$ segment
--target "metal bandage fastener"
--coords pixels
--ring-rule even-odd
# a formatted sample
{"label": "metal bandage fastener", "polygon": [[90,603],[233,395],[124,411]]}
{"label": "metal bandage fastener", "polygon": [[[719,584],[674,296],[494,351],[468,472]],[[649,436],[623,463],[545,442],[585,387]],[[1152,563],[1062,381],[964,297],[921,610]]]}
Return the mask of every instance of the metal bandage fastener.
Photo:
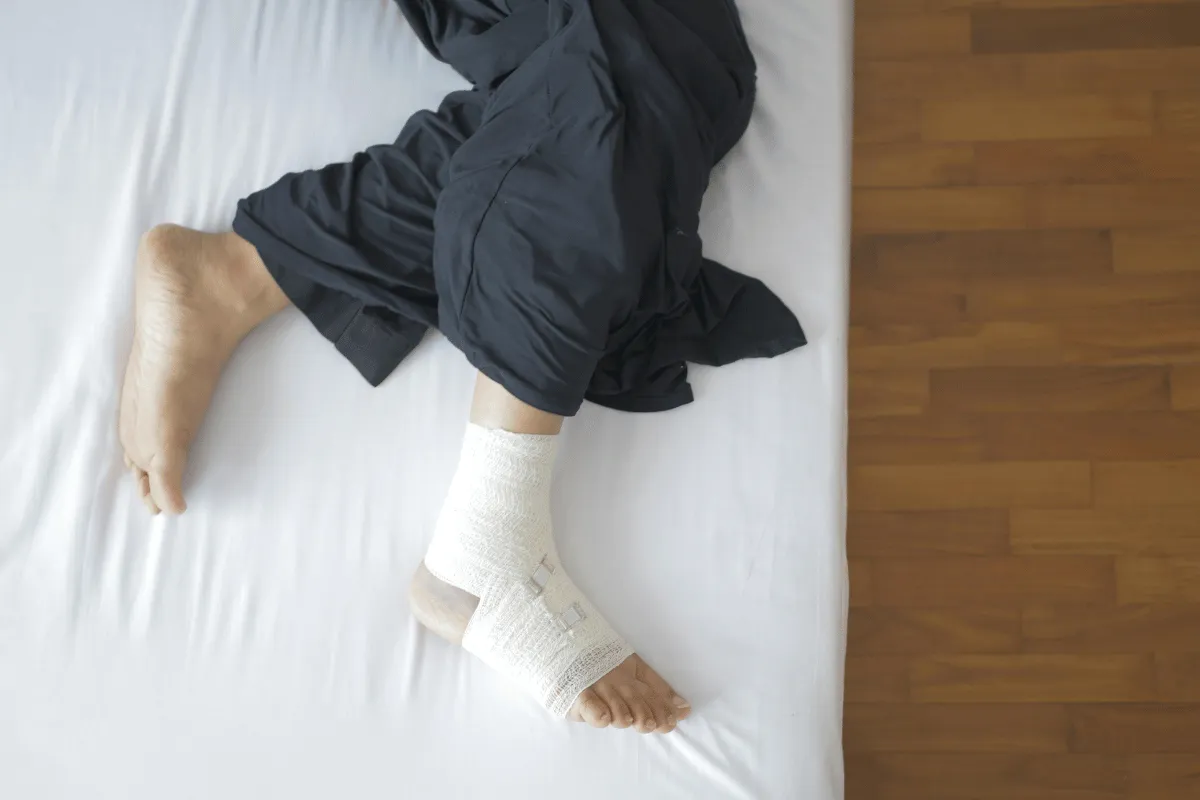
{"label": "metal bandage fastener", "polygon": [[530,579],[527,582],[526,587],[532,597],[539,597],[544,590],[554,572],[554,568],[548,561],[548,556],[544,556],[538,565]]}
{"label": "metal bandage fastener", "polygon": [[575,626],[587,618],[580,604],[576,602],[558,615],[558,623],[561,629],[570,635],[573,635]]}

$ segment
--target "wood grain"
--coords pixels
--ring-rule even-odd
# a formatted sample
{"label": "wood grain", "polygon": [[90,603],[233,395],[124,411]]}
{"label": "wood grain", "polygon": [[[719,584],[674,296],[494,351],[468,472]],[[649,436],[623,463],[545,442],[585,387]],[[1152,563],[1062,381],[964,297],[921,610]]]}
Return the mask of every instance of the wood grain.
{"label": "wood grain", "polygon": [[[1200,272],[1200,226],[1191,228],[1160,228],[1117,230],[1112,233],[1113,265],[1117,272],[1136,275],[1164,272]],[[1196,150],[1200,154],[1200,142]]]}
{"label": "wood grain", "polygon": [[1086,462],[1008,462],[975,464],[894,466],[888,465],[853,466],[849,471],[850,508],[857,510],[903,510],[1025,507],[1032,508],[1081,507],[1091,503],[1091,468]]}
{"label": "wood grain", "polygon": [[976,607],[1017,606],[1023,603],[1088,603],[1111,604],[1116,598],[1116,580],[1111,560],[1104,558],[1070,557],[992,558],[881,559],[872,563],[873,597],[876,605],[906,607]]}
{"label": "wood grain", "polygon": [[1119,601],[1123,603],[1200,603],[1200,557],[1125,557],[1117,559],[1116,569]]}
{"label": "wood grain", "polygon": [[887,557],[965,555],[1001,555],[1009,552],[1009,533],[1008,512],[1001,510],[969,510],[959,511],[851,512],[847,523],[847,544],[850,557]]}
{"label": "wood grain", "polygon": [[870,562],[865,560],[850,560],[849,565],[849,572],[850,594],[849,604],[851,608],[871,606],[873,602],[873,589]]}
{"label": "wood grain", "polygon": [[1093,755],[1015,755],[1009,754],[879,753],[853,756],[847,760],[847,800],[1028,800],[1115,800],[1125,797],[1124,791],[1130,782],[1130,767],[1124,759]]}
{"label": "wood grain", "polygon": [[1050,655],[1005,654],[1001,655],[944,655],[913,658],[910,669],[910,691],[914,702],[1024,703],[1029,702],[1121,702],[1153,700],[1156,696],[1155,662],[1151,655],[1054,654]]}
{"label": "wood grain", "polygon": [[975,149],[969,144],[890,143],[862,143],[855,146],[853,156],[853,186],[858,187],[925,187],[967,185],[975,182]]}
{"label": "wood grain", "polygon": [[884,703],[898,703],[907,702],[909,698],[909,665],[907,660],[899,657],[854,656],[847,658],[845,666],[845,676],[846,692],[852,692],[861,702]]}
{"label": "wood grain", "polygon": [[1179,410],[1200,410],[1200,365],[1184,366],[1178,365],[1171,368],[1171,399],[1173,408]]}
{"label": "wood grain", "polygon": [[1169,703],[1153,704],[1118,704],[1069,706],[1066,712],[1069,720],[1071,751],[1084,753],[1182,753],[1193,754],[1200,751],[1200,705]]}
{"label": "wood grain", "polygon": [[935,653],[1014,653],[1021,648],[1021,615],[1016,608],[873,608],[855,610],[850,614],[849,633],[850,651],[866,655],[885,655]]}
{"label": "wood grain", "polygon": [[921,103],[920,122],[920,139],[931,142],[971,142],[1148,136],[1154,131],[1155,105],[1150,93],[1037,96],[1015,95],[1010,97],[982,96],[931,99]]}
{"label": "wood grain", "polygon": [[[1159,132],[1170,135],[1193,135],[1200,134],[1200,89],[1184,92],[1160,92],[1155,95],[1155,116]],[[1200,38],[1200,24],[1197,24],[1192,33]],[[1200,19],[1200,6],[1196,6],[1197,18]]]}
{"label": "wood grain", "polygon": [[1097,506],[1110,507],[1115,506],[1192,505],[1200,512],[1200,460],[1193,460],[1097,463],[1094,468]]}
{"label": "wood grain", "polygon": [[1135,755],[1128,760],[1131,780],[1129,799],[1134,800],[1193,800],[1200,795],[1200,754],[1182,754],[1178,755]]}
{"label": "wood grain", "polygon": [[[1155,656],[1159,694],[1162,699],[1170,701],[1200,703],[1200,652],[1187,653],[1159,653]],[[1195,647],[1200,651],[1200,642]]]}
{"label": "wood grain", "polygon": [[1021,632],[1024,650],[1028,652],[1088,654],[1139,653],[1188,652],[1197,648],[1196,633],[1200,628],[1200,604],[1146,604],[1115,606],[1083,605],[1029,605],[1022,611]]}
{"label": "wood grain", "polygon": [[1059,460],[1071,458],[1146,460],[1200,458],[1200,413],[1149,412],[1132,411],[1128,412],[1059,413],[1050,414],[1032,413],[991,415],[977,421],[981,458],[992,460]]}
{"label": "wood grain", "polygon": [[1200,45],[1200,6],[1182,3],[1118,5],[1092,7],[1015,9],[1011,8],[979,8],[971,14],[971,51],[977,53],[1018,53],[1179,47]]}
{"label": "wood grain", "polygon": [[1053,367],[965,368],[933,371],[929,376],[928,392],[932,407],[939,412],[984,412],[1007,413],[1040,412],[1086,412],[1112,410],[1164,410],[1170,408],[1170,389],[1166,367]]}
{"label": "wood grain", "polygon": [[1114,139],[983,142],[975,144],[974,176],[977,183],[983,185],[1003,185],[1022,184],[1032,186],[1061,183],[1111,184],[1144,181],[1183,180],[1200,181],[1200,139],[1160,138],[1122,138]]}
{"label": "wood grain", "polygon": [[[1068,230],[945,232],[870,237],[875,256],[873,265],[876,275],[886,278],[904,277],[913,279],[1003,277],[1016,279],[1056,275],[1082,283],[1079,278],[1105,276],[1112,268],[1112,243],[1107,231]],[[1169,244],[1162,250],[1173,251]]]}
{"label": "wood grain", "polygon": [[1200,796],[1200,441],[1200,2],[1183,0],[858,0],[854,73],[859,132],[853,151],[848,547],[856,594],[870,600],[850,613],[845,726],[847,797],[851,800],[1170,800]]}
{"label": "wood grain", "polygon": [[[953,187],[916,189],[858,189],[853,192],[853,224],[861,233],[885,233],[927,230],[931,228],[946,230],[985,230],[998,228],[1019,229],[1026,225],[1028,200],[1025,191],[1015,187]],[[1057,211],[1059,216],[1066,217],[1066,212],[1058,205],[1045,212],[1046,219],[1053,219],[1052,212]],[[1086,227],[1082,225],[1061,225],[1057,227]]]}
{"label": "wood grain", "polygon": [[874,59],[937,55],[964,54],[971,51],[971,17],[965,13],[931,13],[864,17],[855,28],[855,51],[858,57]]}
{"label": "wood grain", "polygon": [[1011,512],[1011,546],[1014,553],[1029,555],[1069,554],[1086,555],[1140,555],[1155,556],[1200,555],[1200,515],[1193,508],[1177,506],[1142,506],[1129,508],[1093,508],[1073,510],[1042,510],[1016,509]]}
{"label": "wood grain", "polygon": [[942,705],[908,704],[894,706],[852,703],[846,705],[844,723],[847,752],[958,752],[1045,753],[1066,752],[1069,732],[1065,707],[1045,704],[979,705],[962,704]]}

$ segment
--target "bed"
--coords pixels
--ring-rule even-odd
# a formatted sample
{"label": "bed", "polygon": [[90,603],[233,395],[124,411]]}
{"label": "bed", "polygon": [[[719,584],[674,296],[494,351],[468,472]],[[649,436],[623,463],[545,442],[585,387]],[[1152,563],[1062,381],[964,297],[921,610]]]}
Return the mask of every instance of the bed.
{"label": "bed", "polygon": [[844,547],[849,5],[838,0],[740,0],[744,22],[760,63],[759,103],[748,135],[714,173],[701,229],[710,256],[768,282],[800,316],[811,343],[788,356],[692,372],[698,402],[664,415],[629,415],[588,405],[566,428],[554,499],[560,550],[580,585],[635,647],[694,703],[696,714],[669,737],[651,737],[556,722],[473,659],[420,629],[407,612],[405,584],[421,557],[457,456],[470,394],[472,369],[443,338],[431,335],[379,389],[371,389],[296,311],[285,312],[251,334],[228,367],[190,459],[189,511],[181,518],[148,517],[124,472],[115,427],[119,380],[131,337],[132,265],[138,233],[163,220],[214,230],[228,227],[237,199],[286,171],[343,159],[365,145],[390,140],[413,110],[434,104],[461,80],[427,54],[387,0],[111,0],[7,0],[0,15],[0,223],[5,281],[0,302],[0,796],[15,798],[517,798],[555,793],[574,798],[841,798],[841,710],[847,588]]}

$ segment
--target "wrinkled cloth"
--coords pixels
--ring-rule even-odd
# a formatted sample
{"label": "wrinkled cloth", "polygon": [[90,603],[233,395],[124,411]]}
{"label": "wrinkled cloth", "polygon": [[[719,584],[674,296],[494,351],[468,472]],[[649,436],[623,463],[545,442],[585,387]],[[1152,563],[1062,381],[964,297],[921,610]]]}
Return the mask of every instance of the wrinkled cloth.
{"label": "wrinkled cloth", "polygon": [[474,88],[449,94],[438,109],[413,114],[394,143],[371,147],[344,163],[292,174],[239,202],[233,229],[256,247],[279,286],[368,381],[378,385],[435,326],[481,371],[521,400],[546,412],[573,416],[584,400],[627,411],[660,411],[692,401],[686,362],[720,365],[743,358],[775,356],[806,343],[800,323],[763,283],[703,257],[698,229],[700,204],[712,169],[744,133],[754,104],[755,64],[732,0],[396,0],[428,51],[457,70]]}

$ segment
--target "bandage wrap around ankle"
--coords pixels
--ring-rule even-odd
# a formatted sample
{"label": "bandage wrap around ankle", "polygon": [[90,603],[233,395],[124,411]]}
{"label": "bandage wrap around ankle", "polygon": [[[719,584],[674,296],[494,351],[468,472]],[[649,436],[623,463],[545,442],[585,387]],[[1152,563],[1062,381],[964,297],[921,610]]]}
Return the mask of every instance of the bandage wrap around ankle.
{"label": "bandage wrap around ankle", "polygon": [[580,693],[633,653],[577,588],[561,567],[553,539],[550,510],[550,486],[558,437],[515,434],[471,425],[467,431],[459,464],[424,562],[433,576],[481,598],[464,634],[463,646],[494,669],[520,684],[554,716],[565,716]]}

